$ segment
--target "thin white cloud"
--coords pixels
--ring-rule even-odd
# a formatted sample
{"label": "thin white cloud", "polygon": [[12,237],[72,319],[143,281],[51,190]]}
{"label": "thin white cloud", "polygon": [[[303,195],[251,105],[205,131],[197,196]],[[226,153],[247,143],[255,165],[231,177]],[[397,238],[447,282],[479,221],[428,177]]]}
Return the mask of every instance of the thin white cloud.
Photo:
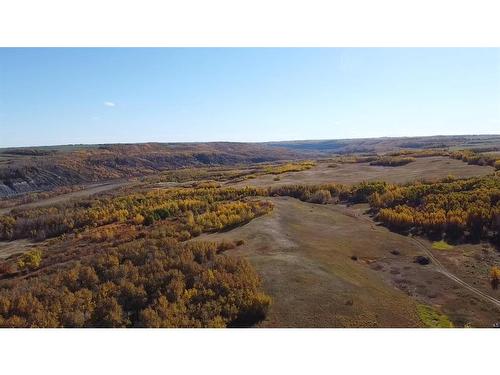
{"label": "thin white cloud", "polygon": [[103,103],[105,106],[110,107],[114,107],[117,105],[113,102],[107,101]]}

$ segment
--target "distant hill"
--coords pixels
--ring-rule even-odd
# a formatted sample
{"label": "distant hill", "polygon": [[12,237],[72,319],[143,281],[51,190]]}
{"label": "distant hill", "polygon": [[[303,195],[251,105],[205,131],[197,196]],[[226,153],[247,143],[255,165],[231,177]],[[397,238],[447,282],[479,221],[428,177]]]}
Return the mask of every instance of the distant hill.
{"label": "distant hill", "polygon": [[172,169],[201,166],[246,164],[299,158],[298,153],[288,149],[257,144],[220,142],[218,143],[179,143],[163,144],[159,143],[95,145],[87,146],[77,145],[73,146],[18,148],[0,149],[0,197],[41,190],[49,190],[55,187],[129,177],[146,175]]}
{"label": "distant hill", "polygon": [[232,165],[309,158],[335,154],[364,153],[382,153],[400,149],[459,148],[470,148],[481,151],[500,151],[500,135],[465,135],[463,136],[445,136],[320,140],[314,140],[256,143],[215,142],[205,143],[151,143],[129,144],[75,145],[12,148],[0,149],[0,198],[29,192],[49,190],[56,187],[130,177],[147,175],[163,171],[187,167]]}
{"label": "distant hill", "polygon": [[312,152],[344,154],[351,153],[378,153],[391,151],[399,149],[419,149],[442,148],[476,148],[481,149],[492,148],[493,150],[500,149],[500,135],[460,135],[458,136],[439,136],[417,137],[393,137],[354,139],[322,140],[312,140],[294,141],[272,142],[266,143],[267,145],[279,147],[300,152]]}

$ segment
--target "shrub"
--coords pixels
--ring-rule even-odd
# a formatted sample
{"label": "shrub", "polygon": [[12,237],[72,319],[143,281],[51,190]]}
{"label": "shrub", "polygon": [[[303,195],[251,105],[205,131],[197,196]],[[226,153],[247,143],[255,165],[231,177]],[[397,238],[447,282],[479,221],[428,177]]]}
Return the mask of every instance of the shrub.
{"label": "shrub", "polygon": [[500,160],[496,160],[494,164],[495,170],[500,170]]}
{"label": "shrub", "polygon": [[414,262],[419,264],[422,265],[427,265],[431,263],[429,257],[420,255],[414,258]]}
{"label": "shrub", "polygon": [[312,194],[312,195],[310,199],[309,198],[309,202],[314,203],[321,204],[325,204],[331,201],[332,197],[330,191],[326,190],[319,190]]}
{"label": "shrub", "polygon": [[142,214],[139,214],[139,213],[135,215],[133,219],[133,223],[137,225],[139,225],[143,224],[145,220],[144,216],[140,215]]}
{"label": "shrub", "polygon": [[492,288],[497,290],[500,283],[500,267],[494,266],[493,266],[490,271],[490,283]]}
{"label": "shrub", "polygon": [[383,157],[379,159],[371,162],[370,161],[370,165],[379,166],[384,166],[395,167],[405,165],[410,163],[416,160],[415,158],[411,157]]}
{"label": "shrub", "polygon": [[18,268],[22,271],[26,270],[30,270],[31,271],[36,269],[40,266],[42,259],[42,252],[40,249],[36,249],[26,253],[21,256],[17,263]]}
{"label": "shrub", "polygon": [[417,313],[420,319],[425,326],[431,328],[453,328],[453,324],[446,315],[440,313],[430,306],[419,304],[417,307]]}

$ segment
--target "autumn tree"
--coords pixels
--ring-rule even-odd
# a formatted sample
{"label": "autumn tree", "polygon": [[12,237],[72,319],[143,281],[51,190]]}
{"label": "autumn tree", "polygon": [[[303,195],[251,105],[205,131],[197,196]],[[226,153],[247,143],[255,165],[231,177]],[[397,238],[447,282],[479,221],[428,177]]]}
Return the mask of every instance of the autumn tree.
{"label": "autumn tree", "polygon": [[42,259],[42,251],[39,249],[35,249],[26,253],[21,256],[17,263],[18,269],[22,271],[28,270],[31,271],[38,268],[40,266]]}

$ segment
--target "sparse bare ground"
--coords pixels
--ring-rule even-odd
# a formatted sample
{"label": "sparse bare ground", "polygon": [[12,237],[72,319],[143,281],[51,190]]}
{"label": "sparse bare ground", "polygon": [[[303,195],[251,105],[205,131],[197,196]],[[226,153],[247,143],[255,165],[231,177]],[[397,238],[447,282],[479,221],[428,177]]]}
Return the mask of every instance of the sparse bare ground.
{"label": "sparse bare ground", "polygon": [[24,240],[8,241],[0,241],[0,260],[9,258],[11,256],[16,254],[20,254],[28,251],[32,249],[36,245],[29,240],[23,239]]}
{"label": "sparse bare ground", "polygon": [[275,175],[264,175],[237,183],[236,186],[275,186],[289,184],[303,184],[336,183],[350,184],[365,181],[381,180],[394,183],[401,183],[424,179],[434,179],[443,178],[449,175],[461,178],[486,175],[494,172],[493,167],[487,166],[469,165],[461,161],[445,157],[428,157],[419,159],[406,165],[397,167],[371,166],[367,163],[338,163],[337,167],[333,168],[327,167],[332,163],[328,162],[319,163],[311,169],[299,172],[286,173],[279,176],[280,180],[274,181]]}

